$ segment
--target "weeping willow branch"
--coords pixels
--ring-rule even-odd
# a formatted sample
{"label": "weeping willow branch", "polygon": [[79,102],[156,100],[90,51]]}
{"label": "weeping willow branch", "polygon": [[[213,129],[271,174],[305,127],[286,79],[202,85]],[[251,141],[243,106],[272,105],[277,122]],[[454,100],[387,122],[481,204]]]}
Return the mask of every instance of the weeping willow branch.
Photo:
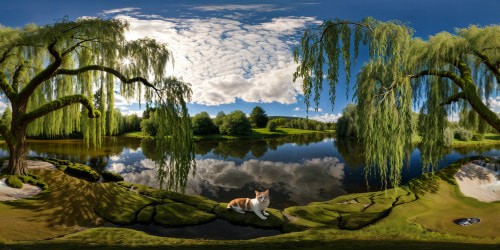
{"label": "weeping willow branch", "polygon": [[480,59],[494,74],[498,82],[499,81],[500,83],[500,65],[494,65],[494,64],[489,58],[486,54],[477,50],[472,50],[473,54],[480,58]]}
{"label": "weeping willow branch", "polygon": [[456,74],[452,72],[446,71],[442,71],[434,70],[426,69],[428,70],[424,70],[412,75],[408,75],[409,78],[418,78],[424,76],[434,76],[443,77],[447,78],[451,80],[460,87],[463,88],[465,84],[465,83],[461,77]]}
{"label": "weeping willow branch", "polygon": [[56,71],[62,64],[62,58],[59,52],[55,48],[57,40],[51,43],[47,48],[49,52],[53,57],[54,61],[50,64],[42,71],[32,78],[30,82],[23,88],[19,94],[20,100],[28,100],[29,96],[34,92],[37,87],[45,81],[50,79]]}
{"label": "weeping willow branch", "polygon": [[459,101],[461,99],[467,99],[467,97],[465,93],[464,92],[460,92],[451,96],[441,103],[442,107],[444,105],[452,104],[451,103]]}
{"label": "weeping willow branch", "polygon": [[142,77],[126,78],[123,74],[116,70],[112,68],[98,65],[88,65],[90,66],[86,66],[76,69],[59,69],[54,73],[57,75],[76,75],[81,74],[85,72],[92,71],[101,71],[106,72],[112,74],[118,78],[125,84],[129,84],[137,82],[140,82],[147,87],[154,89],[156,91],[161,91],[157,87],[149,82],[149,81]]}
{"label": "weeping willow branch", "polygon": [[74,104],[79,103],[86,107],[88,111],[88,118],[96,118],[100,117],[100,112],[94,108],[93,104],[88,98],[83,95],[73,95],[69,96],[62,97],[58,99],[43,105],[40,107],[32,111],[21,116],[21,121],[27,124],[31,122],[36,119],[46,115],[51,112],[58,110],[70,105]]}

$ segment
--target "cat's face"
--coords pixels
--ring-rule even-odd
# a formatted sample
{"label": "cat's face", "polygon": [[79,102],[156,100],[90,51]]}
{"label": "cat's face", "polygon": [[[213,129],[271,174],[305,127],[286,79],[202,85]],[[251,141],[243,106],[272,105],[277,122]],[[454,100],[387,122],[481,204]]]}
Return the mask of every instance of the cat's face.
{"label": "cat's face", "polygon": [[260,203],[261,202],[269,201],[269,190],[267,189],[266,191],[262,192],[257,191],[257,190],[255,191],[256,195],[256,197]]}

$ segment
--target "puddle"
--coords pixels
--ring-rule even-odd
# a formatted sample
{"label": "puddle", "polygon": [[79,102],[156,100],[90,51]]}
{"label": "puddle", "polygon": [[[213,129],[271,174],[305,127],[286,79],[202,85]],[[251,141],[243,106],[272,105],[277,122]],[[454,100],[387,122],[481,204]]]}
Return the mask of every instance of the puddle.
{"label": "puddle", "polygon": [[107,227],[128,228],[144,232],[148,234],[158,236],[179,238],[202,239],[225,240],[242,240],[277,235],[282,233],[278,230],[268,229],[259,229],[251,227],[241,226],[235,225],[225,220],[218,219],[216,220],[202,225],[182,227],[167,228],[156,224],[139,224],[124,226],[116,225],[111,223],[107,223],[102,227]]}

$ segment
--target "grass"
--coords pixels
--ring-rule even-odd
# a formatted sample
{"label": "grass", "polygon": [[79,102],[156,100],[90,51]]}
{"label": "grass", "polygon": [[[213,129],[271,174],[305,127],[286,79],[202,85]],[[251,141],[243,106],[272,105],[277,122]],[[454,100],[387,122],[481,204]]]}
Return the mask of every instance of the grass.
{"label": "grass", "polygon": [[487,133],[485,134],[484,135],[484,139],[479,141],[473,140],[466,141],[462,141],[455,139],[453,140],[452,147],[462,147],[475,146],[494,145],[500,144],[500,134]]}
{"label": "grass", "polygon": [[[155,196],[153,204],[161,200],[165,205],[158,204],[154,210],[150,205],[137,212],[146,222],[155,215],[162,214],[167,218],[172,214],[188,208],[198,213],[202,211],[179,200],[191,203],[201,202],[206,209],[213,205],[202,197],[194,197],[162,191],[158,191],[145,187],[138,187],[124,183],[92,183],[66,175],[61,171],[40,171],[40,175],[51,187],[51,191],[33,198],[12,202],[0,202],[0,219],[3,225],[8,225],[8,230],[0,230],[0,250],[3,242],[6,249],[162,249],[168,248],[177,249],[298,249],[302,248],[315,249],[390,249],[394,248],[447,249],[497,249],[500,242],[498,216],[500,209],[500,202],[485,203],[463,196],[456,185],[450,179],[461,163],[449,166],[431,177],[418,178],[419,184],[424,185],[426,181],[433,180],[431,191],[419,189],[418,199],[409,188],[379,192],[346,195],[327,202],[317,202],[304,206],[287,208],[285,212],[296,217],[288,222],[281,211],[270,209],[270,219],[263,221],[249,213],[243,215],[228,212],[224,204],[217,205],[214,210],[218,217],[227,219],[234,223],[275,228],[279,225],[297,232],[250,240],[233,241],[217,240],[183,239],[152,236],[135,230],[120,228],[92,228],[81,231],[82,229],[98,225],[102,221],[93,208],[104,203],[113,208],[127,207],[136,200],[150,200],[139,193]],[[461,227],[452,223],[454,219],[464,217],[481,217],[481,223],[465,227]],[[66,235],[66,236],[46,241],[39,240]],[[365,226],[356,230],[343,230],[338,227],[354,229]],[[160,206],[165,206],[165,211],[157,211]],[[363,204],[361,211],[357,204]],[[129,191],[132,186],[136,192]]]}
{"label": "grass", "polygon": [[[202,135],[198,135],[194,136],[195,141],[227,141],[243,139],[258,139],[273,138],[280,137],[288,135],[309,134],[318,133],[333,133],[335,132],[330,130],[326,131],[307,130],[290,128],[278,128],[275,132],[271,132],[266,128],[253,128],[252,133],[248,135],[234,136],[218,134]],[[152,137],[144,134],[140,132],[131,132],[119,135],[123,137],[142,138],[152,139]]]}

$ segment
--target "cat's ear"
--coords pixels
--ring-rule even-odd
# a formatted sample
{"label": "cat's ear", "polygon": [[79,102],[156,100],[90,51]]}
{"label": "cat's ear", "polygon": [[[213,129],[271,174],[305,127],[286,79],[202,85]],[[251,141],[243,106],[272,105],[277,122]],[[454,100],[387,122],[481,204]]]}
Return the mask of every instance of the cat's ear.
{"label": "cat's ear", "polygon": [[260,192],[256,190],[255,191],[256,196],[258,196]]}
{"label": "cat's ear", "polygon": [[269,189],[266,189],[264,192],[264,193],[269,194]]}

